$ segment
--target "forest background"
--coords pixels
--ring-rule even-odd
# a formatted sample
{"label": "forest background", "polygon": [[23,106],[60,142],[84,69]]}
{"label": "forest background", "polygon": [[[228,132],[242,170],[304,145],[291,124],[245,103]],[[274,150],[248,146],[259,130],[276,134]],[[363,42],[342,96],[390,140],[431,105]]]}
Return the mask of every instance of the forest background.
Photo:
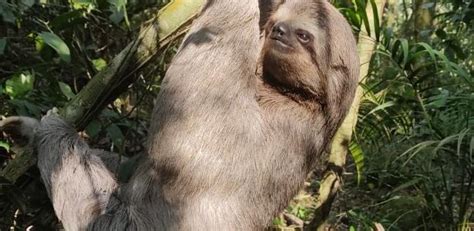
{"label": "forest background", "polygon": [[[361,65],[360,88],[351,112],[335,139],[352,138],[349,144],[334,143],[329,162],[346,169],[339,172],[327,171],[323,178],[309,177],[305,188],[279,217],[275,218],[273,228],[279,230],[321,229],[329,227],[335,230],[474,230],[474,188],[473,184],[474,164],[474,0],[332,0],[333,4],[341,11],[351,24],[358,42]],[[154,98],[157,94],[168,64],[175,53],[181,38],[202,1],[127,0],[0,0],[0,116],[24,115],[39,118],[52,107],[60,108],[63,116],[78,128],[93,147],[110,150],[133,159],[142,153]],[[0,230],[54,230],[60,227],[34,164],[34,155],[27,150],[16,148],[8,137],[0,133]]]}

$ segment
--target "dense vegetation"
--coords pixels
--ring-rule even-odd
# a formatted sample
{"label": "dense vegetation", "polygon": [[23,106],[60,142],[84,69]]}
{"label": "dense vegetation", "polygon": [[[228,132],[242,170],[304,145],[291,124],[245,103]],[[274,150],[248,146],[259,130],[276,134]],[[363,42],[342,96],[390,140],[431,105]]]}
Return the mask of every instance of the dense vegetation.
{"label": "dense vegetation", "polygon": [[[474,172],[474,40],[474,2],[470,0],[414,0],[392,1],[334,0],[335,4],[353,25],[356,36],[362,31],[368,31],[377,46],[372,55],[368,73],[363,73],[361,86],[364,90],[344,178],[344,185],[333,206],[329,221],[338,230],[380,230],[382,226],[387,230],[469,230],[474,228],[473,176]],[[119,52],[136,37],[139,27],[154,15],[168,1],[106,0],[41,0],[0,0],[0,116],[25,115],[38,118],[52,107],[62,107],[80,91],[90,79],[106,67]],[[84,135],[93,146],[115,151],[128,156],[135,156],[141,153],[153,100],[160,87],[160,81],[179,41],[174,41],[146,68],[134,74],[136,81],[125,92],[114,92],[113,100],[101,113],[88,123]],[[59,227],[40,179],[38,169],[32,168],[14,181],[0,174],[0,230],[22,230],[32,226],[38,230],[54,229]],[[283,215],[274,221],[275,227],[296,226],[302,221],[310,222],[313,216],[319,181],[310,177],[307,189],[298,196]],[[15,149],[10,140],[0,134],[0,170],[9,165],[21,152]],[[384,5],[384,14],[367,14],[376,12],[377,3]]]}

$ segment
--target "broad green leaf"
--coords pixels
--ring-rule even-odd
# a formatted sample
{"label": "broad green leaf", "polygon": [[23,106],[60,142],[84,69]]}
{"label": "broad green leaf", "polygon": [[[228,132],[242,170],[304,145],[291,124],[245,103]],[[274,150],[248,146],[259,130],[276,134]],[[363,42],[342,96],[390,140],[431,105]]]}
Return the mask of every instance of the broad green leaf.
{"label": "broad green leaf", "polygon": [[113,125],[108,126],[106,130],[107,130],[107,133],[116,147],[120,148],[123,143],[124,139],[124,136],[122,132],[119,127],[115,124],[111,124]]}
{"label": "broad green leaf", "polygon": [[5,38],[0,38],[0,55],[3,55],[4,54],[7,42],[7,39]]}
{"label": "broad green leaf", "polygon": [[87,126],[85,130],[90,137],[94,138],[100,133],[102,126],[100,122],[96,120],[92,120]]}
{"label": "broad green leaf", "polygon": [[70,87],[70,86],[63,82],[58,82],[60,89],[64,96],[66,96],[68,100],[72,99],[75,95]]}
{"label": "broad green leaf", "polygon": [[34,79],[35,81],[34,75],[28,72],[23,73],[19,74],[13,76],[5,82],[5,93],[13,99],[16,98],[21,97],[25,95],[33,89],[34,85]]}
{"label": "broad green leaf", "polygon": [[124,18],[126,23],[128,26],[129,24],[127,16],[127,10],[126,6],[127,4],[127,0],[108,0],[112,14],[109,16],[110,20],[117,24],[121,22]]}
{"label": "broad green leaf", "polygon": [[39,39],[40,38],[47,44],[55,50],[58,54],[62,60],[69,63],[71,59],[70,55],[70,51],[68,47],[64,41],[59,37],[55,34],[48,32],[43,32],[38,35]]}
{"label": "broad green leaf", "polygon": [[98,71],[100,71],[107,67],[107,63],[104,59],[100,58],[98,59],[96,59],[92,60],[92,62],[94,66],[94,68]]}
{"label": "broad green leaf", "polygon": [[110,14],[109,18],[113,23],[117,24],[121,22],[124,18],[124,13],[120,10],[113,10],[111,16]]}

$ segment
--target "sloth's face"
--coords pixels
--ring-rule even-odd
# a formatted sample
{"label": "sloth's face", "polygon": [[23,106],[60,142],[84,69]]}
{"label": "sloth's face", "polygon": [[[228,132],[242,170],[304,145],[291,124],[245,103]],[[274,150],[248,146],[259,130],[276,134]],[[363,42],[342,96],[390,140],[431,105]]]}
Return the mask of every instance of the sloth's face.
{"label": "sloth's face", "polygon": [[280,84],[286,85],[292,88],[302,88],[316,94],[318,90],[319,82],[323,79],[324,67],[327,62],[327,32],[322,24],[327,20],[322,4],[317,1],[308,4],[308,0],[294,0],[282,2],[278,7],[278,10],[273,13],[268,22],[265,28],[265,39],[263,53],[263,66],[265,72],[269,74]]}

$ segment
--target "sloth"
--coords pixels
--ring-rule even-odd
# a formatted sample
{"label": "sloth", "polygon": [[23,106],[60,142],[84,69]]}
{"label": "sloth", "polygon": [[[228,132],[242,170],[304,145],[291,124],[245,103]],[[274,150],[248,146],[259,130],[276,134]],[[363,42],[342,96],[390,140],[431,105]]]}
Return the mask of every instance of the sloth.
{"label": "sloth", "polygon": [[31,138],[38,153],[38,166],[57,215],[67,230],[262,230],[269,226],[273,217],[282,211],[301,188],[309,172],[324,165],[324,155],[338,127],[347,113],[354,96],[358,78],[359,66],[355,41],[350,27],[341,14],[325,0],[289,0],[285,1],[255,0],[240,0],[218,1],[208,0],[180,47],[167,72],[152,115],[147,151],[129,182],[120,184],[115,180],[115,173],[108,169],[101,150],[91,149],[70,126],[51,112],[36,123],[21,117],[8,118],[0,123],[0,127],[15,127]]}

